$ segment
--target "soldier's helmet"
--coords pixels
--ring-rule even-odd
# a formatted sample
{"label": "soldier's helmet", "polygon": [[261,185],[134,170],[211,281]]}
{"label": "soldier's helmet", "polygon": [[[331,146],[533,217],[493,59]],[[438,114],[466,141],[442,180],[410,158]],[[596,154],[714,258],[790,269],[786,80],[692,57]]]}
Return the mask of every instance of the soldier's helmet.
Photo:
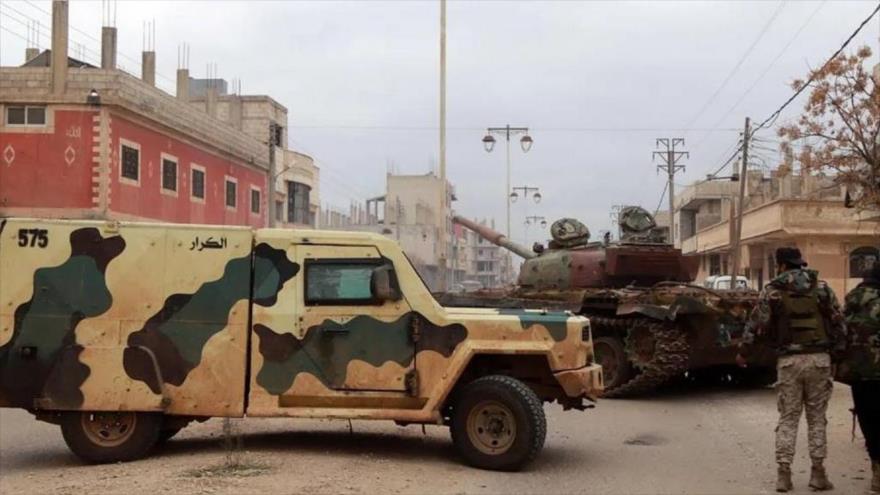
{"label": "soldier's helmet", "polygon": [[586,225],[576,219],[570,218],[563,218],[556,221],[551,225],[550,232],[555,246],[567,248],[585,244],[589,241],[590,236],[590,232]]}
{"label": "soldier's helmet", "polygon": [[638,206],[627,206],[621,210],[618,217],[618,221],[621,229],[624,233],[641,233],[646,232],[656,227],[656,223],[652,215],[644,209]]}

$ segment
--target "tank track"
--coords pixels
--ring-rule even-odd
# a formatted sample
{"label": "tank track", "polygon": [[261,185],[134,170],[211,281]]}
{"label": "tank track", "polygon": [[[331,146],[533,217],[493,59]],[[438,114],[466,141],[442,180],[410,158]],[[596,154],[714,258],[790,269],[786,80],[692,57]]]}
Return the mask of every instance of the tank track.
{"label": "tank track", "polygon": [[591,322],[595,327],[613,330],[626,341],[629,334],[629,330],[636,325],[647,325],[655,341],[655,350],[652,360],[637,367],[639,371],[628,381],[617,387],[606,389],[603,396],[607,398],[620,398],[637,396],[652,391],[670,380],[684,373],[688,368],[688,347],[686,335],[675,326],[644,318],[629,319],[590,316]]}

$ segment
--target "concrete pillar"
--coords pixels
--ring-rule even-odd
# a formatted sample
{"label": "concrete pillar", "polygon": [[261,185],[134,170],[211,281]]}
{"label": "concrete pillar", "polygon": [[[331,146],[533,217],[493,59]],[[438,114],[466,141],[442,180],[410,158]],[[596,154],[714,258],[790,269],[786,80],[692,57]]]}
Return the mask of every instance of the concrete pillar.
{"label": "concrete pillar", "polygon": [[142,80],[150,85],[155,86],[155,68],[156,62],[155,51],[144,51],[142,54]]}
{"label": "concrete pillar", "polygon": [[28,47],[30,48],[26,48],[25,57],[25,62],[28,62],[33,59],[37,57],[40,53],[39,48],[34,48]]}
{"label": "concrete pillar", "polygon": [[229,99],[229,123],[237,129],[242,130],[242,109],[243,105],[241,97],[237,95],[232,95]]}
{"label": "concrete pillar", "polygon": [[68,55],[69,5],[66,0],[54,0],[52,4],[52,37],[51,60],[52,86],[54,94],[59,94],[65,92],[68,68]]}
{"label": "concrete pillar", "polygon": [[117,44],[117,29],[114,27],[104,26],[102,28],[101,45],[101,69],[116,69]]}
{"label": "concrete pillar", "polygon": [[189,97],[189,69],[177,69],[176,93],[176,97],[183,101],[188,101]]}
{"label": "concrete pillar", "polygon": [[217,107],[218,92],[216,88],[212,87],[208,87],[206,91],[205,98],[205,109],[207,114],[213,117],[216,117]]}

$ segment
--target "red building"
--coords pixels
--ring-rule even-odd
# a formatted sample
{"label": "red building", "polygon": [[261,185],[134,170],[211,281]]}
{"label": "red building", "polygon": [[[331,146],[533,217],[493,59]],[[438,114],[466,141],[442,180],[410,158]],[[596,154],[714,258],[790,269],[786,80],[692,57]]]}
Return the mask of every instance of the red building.
{"label": "red building", "polygon": [[[143,78],[137,78],[115,68],[115,28],[104,28],[101,69],[67,57],[67,2],[53,2],[53,49],[39,53],[30,48],[24,65],[0,68],[0,216],[29,216],[75,218],[103,218],[262,226],[268,225],[269,169],[268,130],[270,124],[278,128],[276,137],[282,145],[286,131],[286,110],[268,97],[258,97],[283,110],[283,122],[274,122],[275,114],[266,116],[265,122],[249,121],[243,126],[239,107],[238,121],[218,118],[214,110],[218,95],[210,87],[201,106],[190,101],[188,70],[179,70],[177,98],[154,87],[155,53],[145,51]],[[264,140],[258,137],[257,125],[266,130]]]}

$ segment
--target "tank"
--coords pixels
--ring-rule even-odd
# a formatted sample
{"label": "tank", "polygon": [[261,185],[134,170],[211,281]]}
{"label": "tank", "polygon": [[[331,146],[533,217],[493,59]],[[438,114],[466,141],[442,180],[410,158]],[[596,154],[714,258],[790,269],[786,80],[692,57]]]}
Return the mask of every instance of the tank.
{"label": "tank", "polygon": [[[529,249],[514,242],[494,230],[459,216],[454,217],[453,221],[475,232],[488,241],[508,249],[523,258],[516,287],[501,291],[483,291],[466,294],[439,294],[443,305],[461,306],[569,309],[590,318],[597,361],[603,366],[606,397],[623,397],[645,394],[677,377],[699,375],[708,370],[734,370],[736,352],[748,314],[757,302],[758,292],[751,290],[712,290],[693,284],[700,264],[698,257],[686,255],[670,244],[650,213],[635,205],[621,210],[618,219],[620,240],[612,242],[607,236],[601,241],[591,241],[588,228],[576,219],[566,218],[554,222],[550,229],[552,238],[546,246],[538,244]],[[743,379],[763,381],[771,379],[773,357],[769,349],[759,354],[756,364]]]}

